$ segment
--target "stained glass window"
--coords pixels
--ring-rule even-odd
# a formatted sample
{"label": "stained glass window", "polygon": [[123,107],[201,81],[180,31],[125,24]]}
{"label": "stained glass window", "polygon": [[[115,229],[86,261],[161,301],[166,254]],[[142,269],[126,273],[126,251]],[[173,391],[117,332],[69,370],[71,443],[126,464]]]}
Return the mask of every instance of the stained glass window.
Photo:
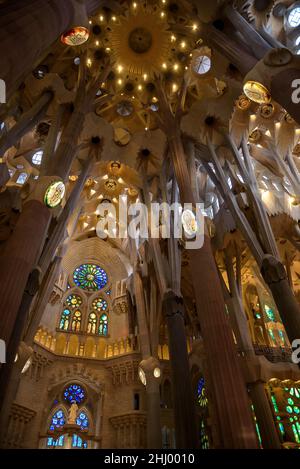
{"label": "stained glass window", "polygon": [[41,165],[42,160],[43,156],[43,151],[40,150],[36,152],[32,157],[32,162],[33,164],[38,166]]}
{"label": "stained glass window", "polygon": [[71,294],[73,295],[69,295],[66,300],[66,304],[69,305],[67,306],[73,309],[78,308],[82,305],[82,299],[79,295]]}
{"label": "stained glass window", "polygon": [[105,300],[101,298],[98,298],[93,301],[92,306],[94,310],[99,312],[107,310],[108,304]]}
{"label": "stained glass window", "polygon": [[271,393],[270,395],[277,424],[283,441],[296,443],[300,444],[300,388],[294,387],[288,387],[276,386],[275,388],[271,387]]}
{"label": "stained glass window", "polygon": [[21,185],[25,184],[26,181],[28,177],[27,173],[23,172],[24,173],[20,173],[20,175],[19,175],[17,180],[16,183]]}
{"label": "stained glass window", "polygon": [[70,384],[64,391],[64,399],[71,405],[74,401],[78,404],[82,403],[85,399],[85,392],[81,386],[77,384]]}
{"label": "stained glass window", "polygon": [[111,294],[111,290],[110,289],[106,291],[106,293],[109,297]]}
{"label": "stained glass window", "polygon": [[200,439],[201,449],[209,449],[209,439],[206,431],[206,427],[204,421],[202,420],[200,428]]}
{"label": "stained glass window", "polygon": [[81,312],[78,310],[74,312],[72,322],[72,331],[75,332],[79,332],[81,327]]}
{"label": "stained glass window", "polygon": [[76,424],[80,426],[82,430],[88,430],[89,426],[89,421],[87,416],[85,412],[83,411],[81,411],[78,416],[76,420]]}
{"label": "stained glass window", "polygon": [[56,440],[50,436],[47,440],[47,446],[50,447],[64,447],[64,435],[62,435]]}
{"label": "stained glass window", "polygon": [[75,269],[73,276],[74,281],[77,286],[85,290],[90,291],[96,291],[100,290],[106,286],[108,281],[107,273],[100,267],[94,264],[83,264]]}
{"label": "stained glass window", "polygon": [[61,409],[60,409],[56,411],[52,417],[51,422],[49,428],[49,430],[53,431],[57,428],[61,428],[64,426],[65,422],[65,414],[63,410]]}
{"label": "stained glass window", "polygon": [[294,28],[299,26],[300,24],[300,7],[298,6],[297,5],[294,9],[293,8],[289,14],[288,19],[288,21],[290,26]]}
{"label": "stained glass window", "polygon": [[72,447],[75,448],[87,449],[88,445],[87,442],[82,440],[82,439],[79,435],[75,434],[72,437]]}
{"label": "stained glass window", "polygon": [[99,328],[99,335],[106,336],[108,332],[108,318],[106,314],[104,314],[100,317]]}
{"label": "stained glass window", "polygon": [[97,315],[94,313],[90,313],[89,317],[88,324],[87,332],[90,334],[96,334],[97,324]]}
{"label": "stained glass window", "polygon": [[260,431],[255,412],[254,406],[252,404],[251,407],[253,418],[255,424],[256,432],[259,443],[260,448],[263,449],[262,444],[261,434]]}
{"label": "stained glass window", "polygon": [[273,310],[267,305],[264,306],[264,307],[267,317],[270,321],[275,322],[275,314]]}
{"label": "stained glass window", "polygon": [[206,407],[208,403],[208,400],[206,396],[205,381],[203,377],[201,377],[198,382],[197,387],[197,400],[200,407]]}
{"label": "stained glass window", "polygon": [[69,309],[65,309],[62,314],[61,317],[59,328],[62,330],[66,330],[65,331],[69,329],[70,321],[71,317],[71,313]]}

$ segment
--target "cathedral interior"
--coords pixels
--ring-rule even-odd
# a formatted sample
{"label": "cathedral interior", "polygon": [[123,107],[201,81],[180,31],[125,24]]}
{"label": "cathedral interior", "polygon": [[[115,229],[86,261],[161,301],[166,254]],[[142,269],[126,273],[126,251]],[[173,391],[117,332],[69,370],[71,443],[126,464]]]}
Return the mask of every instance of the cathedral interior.
{"label": "cathedral interior", "polygon": [[[0,364],[0,448],[8,449],[300,449],[300,1],[281,0],[4,0],[0,1],[0,339],[7,358]],[[153,205],[174,206],[167,232],[165,212],[160,212],[157,237],[142,222],[151,218]],[[134,236],[130,236],[135,206],[145,207]],[[129,218],[121,218],[122,200],[127,205]],[[180,237],[175,231],[179,219],[184,227]],[[201,230],[202,245],[193,244]]]}

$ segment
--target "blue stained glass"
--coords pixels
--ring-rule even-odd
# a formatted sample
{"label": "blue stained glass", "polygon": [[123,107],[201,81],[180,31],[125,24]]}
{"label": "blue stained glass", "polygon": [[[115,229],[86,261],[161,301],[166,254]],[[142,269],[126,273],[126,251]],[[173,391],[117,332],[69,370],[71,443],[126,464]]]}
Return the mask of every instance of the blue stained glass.
{"label": "blue stained glass", "polygon": [[80,404],[81,403],[85,400],[85,392],[82,387],[76,384],[72,384],[66,388],[64,392],[64,399],[71,404],[75,401],[75,402]]}
{"label": "blue stained glass", "polygon": [[101,298],[98,298],[94,300],[92,304],[94,310],[99,311],[97,312],[105,311],[107,310],[108,304],[105,300]]}
{"label": "blue stained glass", "polygon": [[208,400],[206,396],[205,383],[205,381],[203,377],[201,377],[198,382],[197,387],[197,399],[200,406],[201,407],[206,407],[208,403]]}
{"label": "blue stained glass", "polygon": [[65,415],[63,411],[64,410],[59,409],[59,410],[55,412],[51,420],[51,423],[49,429],[53,431],[56,429],[54,428],[61,428],[64,426],[65,422]]}
{"label": "blue stained glass", "polygon": [[75,434],[74,434],[72,438],[72,447],[75,448],[87,449],[87,442],[82,440],[82,439],[79,435]]}
{"label": "blue stained glass", "polygon": [[85,412],[80,412],[80,413],[76,420],[76,424],[80,426],[82,430],[87,430],[89,426],[89,421],[87,415],[86,416]]}
{"label": "blue stained glass", "polygon": [[107,336],[108,332],[108,318],[106,314],[104,314],[100,317],[99,328],[99,335],[106,336]]}
{"label": "blue stained glass", "polygon": [[84,290],[91,291],[96,291],[100,290],[106,286],[108,281],[108,277],[106,272],[100,267],[94,264],[83,264],[75,269],[73,276],[74,281],[76,285]]}
{"label": "blue stained glass", "polygon": [[59,328],[62,330],[67,330],[69,329],[70,321],[70,314],[71,314],[69,309],[65,309],[62,314],[61,317]]}

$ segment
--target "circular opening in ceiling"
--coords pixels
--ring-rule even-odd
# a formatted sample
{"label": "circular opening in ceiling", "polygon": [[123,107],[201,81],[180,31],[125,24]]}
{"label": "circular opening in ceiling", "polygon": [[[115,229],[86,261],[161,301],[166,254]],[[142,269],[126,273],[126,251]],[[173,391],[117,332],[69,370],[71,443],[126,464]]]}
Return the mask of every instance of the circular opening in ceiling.
{"label": "circular opening in ceiling", "polygon": [[130,47],[132,51],[138,54],[142,54],[148,52],[150,49],[152,45],[152,35],[150,31],[145,28],[141,27],[137,27],[139,28],[136,28],[130,33],[128,41]]}
{"label": "circular opening in ceiling", "polygon": [[123,117],[127,117],[131,115],[132,114],[134,109],[132,103],[129,101],[121,101],[117,106],[117,108],[116,109],[118,114]]}
{"label": "circular opening in ceiling", "polygon": [[97,25],[95,25],[92,30],[93,34],[96,35],[97,35],[101,34],[102,30],[101,26]]}
{"label": "circular opening in ceiling", "polygon": [[148,157],[150,154],[151,153],[149,149],[145,148],[141,150],[141,155],[144,157]]}
{"label": "circular opening in ceiling", "polygon": [[297,6],[293,9],[292,9],[288,16],[288,22],[290,26],[294,28],[299,26],[300,24],[300,6]]}
{"label": "circular opening in ceiling", "polygon": [[203,75],[209,72],[211,68],[211,58],[205,55],[200,55],[194,60],[193,67],[194,72],[198,74],[199,75]]}
{"label": "circular opening in ceiling", "polygon": [[206,117],[205,122],[206,125],[210,126],[214,125],[215,121],[215,117],[214,116],[210,116],[210,115]]}

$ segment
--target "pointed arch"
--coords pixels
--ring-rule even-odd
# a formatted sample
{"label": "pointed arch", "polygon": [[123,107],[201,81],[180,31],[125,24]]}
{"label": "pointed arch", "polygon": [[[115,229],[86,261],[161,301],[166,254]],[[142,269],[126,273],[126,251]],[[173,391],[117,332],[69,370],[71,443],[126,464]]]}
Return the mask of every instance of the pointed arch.
{"label": "pointed arch", "polygon": [[101,315],[99,322],[98,334],[101,336],[107,336],[108,334],[108,315],[105,313]]}
{"label": "pointed arch", "polygon": [[80,332],[81,328],[82,316],[82,314],[80,310],[75,310],[77,311],[74,311],[72,320],[72,324],[71,328],[73,332]]}
{"label": "pointed arch", "polygon": [[65,331],[69,330],[70,325],[71,321],[71,313],[70,309],[66,308],[65,307],[61,315],[59,325],[59,329]]}

